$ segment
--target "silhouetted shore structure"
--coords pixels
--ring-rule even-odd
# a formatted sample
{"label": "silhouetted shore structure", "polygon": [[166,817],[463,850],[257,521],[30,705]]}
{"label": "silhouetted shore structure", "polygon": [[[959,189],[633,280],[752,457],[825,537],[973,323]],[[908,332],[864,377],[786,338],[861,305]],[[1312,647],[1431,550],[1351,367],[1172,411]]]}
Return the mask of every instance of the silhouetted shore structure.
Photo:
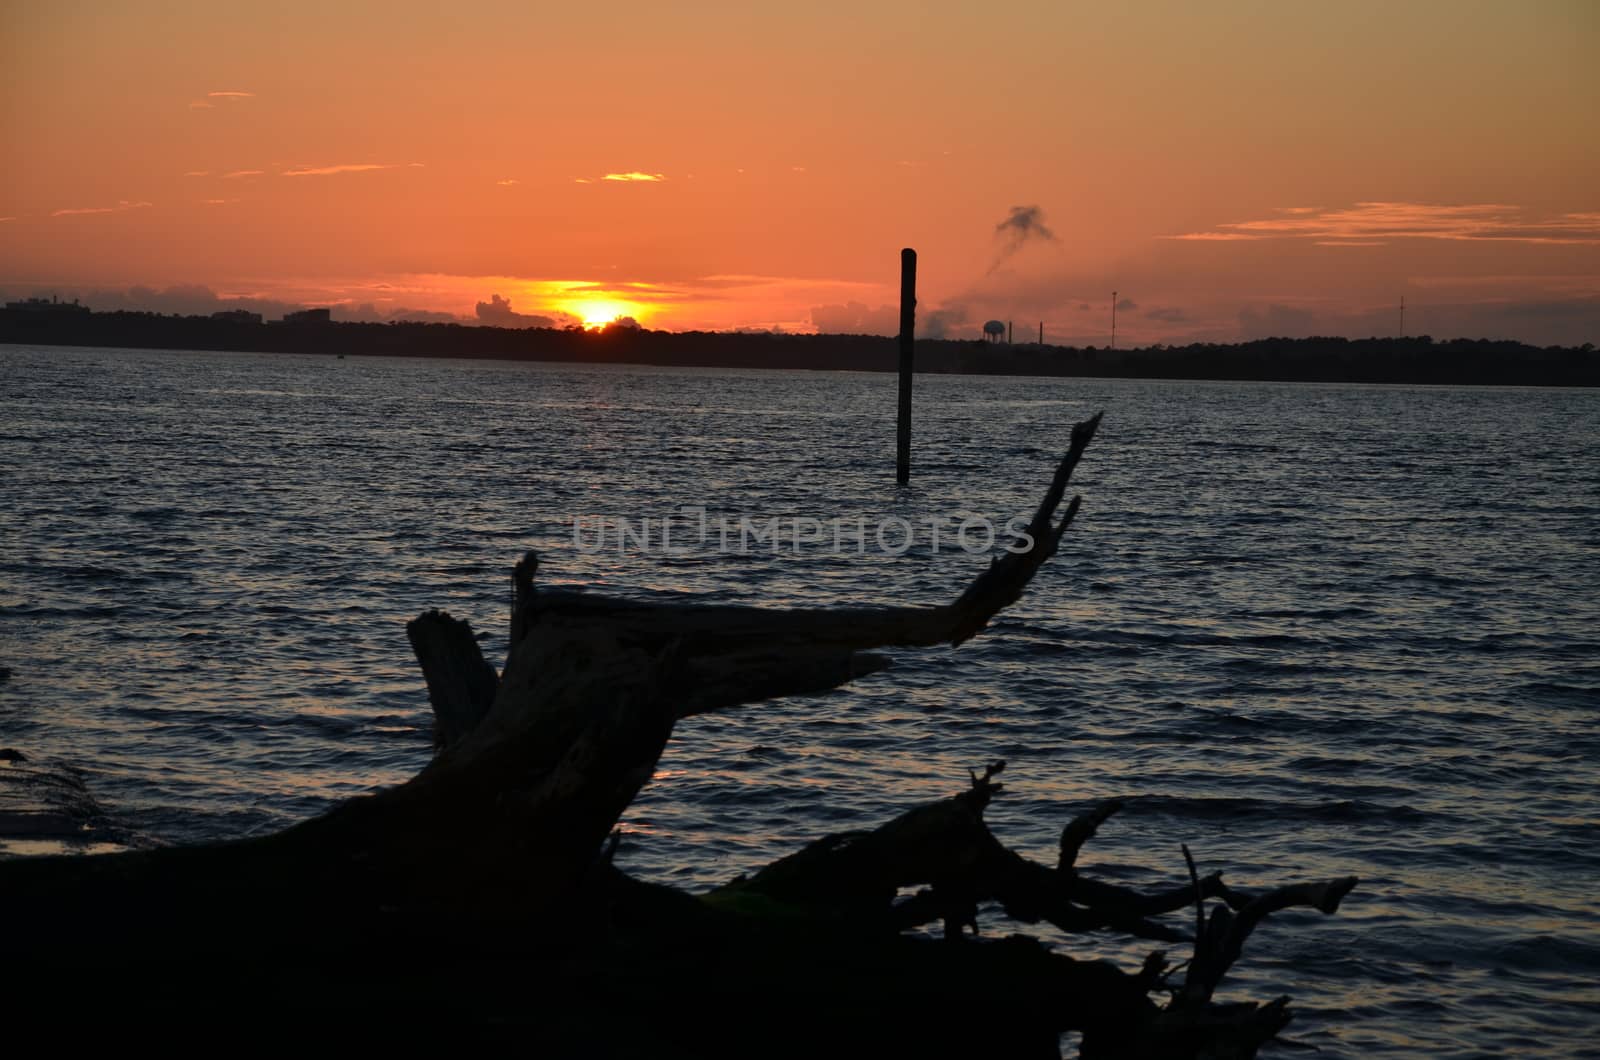
{"label": "silhouetted shore structure", "polygon": [[[656,331],[626,327],[549,329],[518,329],[438,323],[331,323],[324,314],[282,322],[254,323],[230,317],[173,316],[135,312],[32,312],[0,308],[0,343],[243,352],[366,355],[768,369],[898,371],[898,339],[878,336]],[[1507,340],[1434,340],[1419,338],[1272,338],[1240,343],[1118,349],[917,338],[917,372],[1041,376],[1491,385],[1600,386],[1600,354],[1591,343],[1580,347],[1539,347]]]}
{"label": "silhouetted shore structure", "polygon": [[[1274,913],[1297,907],[1333,915],[1358,881],[1350,876],[1241,891],[1188,856],[1149,890],[1113,883],[1077,865],[1080,851],[1122,807],[1115,799],[1085,808],[1062,829],[1053,863],[1036,862],[1002,845],[983,821],[1005,763],[993,762],[950,797],[913,806],[879,828],[837,833],[701,896],[631,879],[612,864],[619,819],[650,779],[680,719],[836,688],[892,664],[874,648],[960,647],[1023,595],[1080,510],[1066,486],[1100,425],[1099,415],[1078,425],[1028,528],[1036,547],[998,557],[945,605],[776,609],[691,600],[647,602],[536,585],[537,559],[530,552],[512,570],[515,590],[504,669],[489,664],[468,622],[429,610],[406,627],[434,708],[437,755],[417,776],[269,836],[192,846],[0,861],[0,897],[21,914],[6,926],[6,958],[22,974],[7,996],[21,1013],[58,997],[67,983],[75,1005],[119,1032],[160,1028],[165,1042],[203,1036],[214,1021],[252,1038],[301,1040],[311,1027],[360,1034],[365,1044],[496,1038],[546,1057],[911,1056],[1058,1057],[1061,1033],[1079,1031],[1083,1058],[1252,1058],[1290,1022],[1288,1000],[1221,1002],[1214,996],[1254,932]],[[1071,956],[1027,936],[990,931],[1001,917],[1077,935],[1106,932],[1159,942],[1135,967]],[[931,924],[942,938],[907,933]]]}
{"label": "silhouetted shore structure", "polygon": [[901,267],[900,329],[897,338],[898,405],[897,410],[897,481],[901,486],[908,484],[911,463],[912,411],[912,394],[915,371],[915,359],[916,251],[910,247],[902,250]]}

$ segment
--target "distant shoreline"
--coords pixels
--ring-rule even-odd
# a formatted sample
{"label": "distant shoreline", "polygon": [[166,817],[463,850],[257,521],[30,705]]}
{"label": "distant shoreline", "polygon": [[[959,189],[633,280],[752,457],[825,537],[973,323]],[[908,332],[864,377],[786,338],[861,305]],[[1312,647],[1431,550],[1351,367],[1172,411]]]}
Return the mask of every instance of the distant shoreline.
{"label": "distant shoreline", "polygon": [[[721,368],[895,371],[897,340],[882,336],[652,331],[615,327],[603,330],[517,329],[434,323],[260,323],[127,312],[0,310],[0,344],[370,356],[393,356]],[[1537,347],[1511,341],[1460,339],[1436,342],[1425,337],[1350,340],[1341,338],[1265,339],[1242,343],[1120,349],[919,339],[916,349],[918,373],[1065,377],[1354,383],[1600,387],[1600,354],[1591,343],[1581,347]]]}

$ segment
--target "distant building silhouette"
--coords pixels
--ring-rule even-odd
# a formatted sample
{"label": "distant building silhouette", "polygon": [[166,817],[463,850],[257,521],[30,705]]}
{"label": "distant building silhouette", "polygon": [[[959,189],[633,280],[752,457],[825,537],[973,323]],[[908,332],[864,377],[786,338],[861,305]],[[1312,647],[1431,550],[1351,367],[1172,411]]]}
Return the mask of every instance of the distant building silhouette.
{"label": "distant building silhouette", "polygon": [[1006,324],[998,320],[989,320],[982,326],[985,339],[992,343],[1000,343],[1006,335]]}
{"label": "distant building silhouette", "polygon": [[331,323],[331,310],[327,308],[312,308],[303,310],[285,313],[282,319],[283,324],[305,324],[322,325]]}
{"label": "distant building silhouette", "polygon": [[214,312],[210,315],[210,319],[234,323],[260,325],[263,321],[262,314],[239,309]]}
{"label": "distant building silhouette", "polygon": [[80,305],[76,299],[69,303],[60,301],[53,296],[50,300],[40,297],[32,297],[19,301],[8,302],[5,307],[7,310],[32,314],[42,313],[59,314],[88,314],[91,310],[86,306]]}

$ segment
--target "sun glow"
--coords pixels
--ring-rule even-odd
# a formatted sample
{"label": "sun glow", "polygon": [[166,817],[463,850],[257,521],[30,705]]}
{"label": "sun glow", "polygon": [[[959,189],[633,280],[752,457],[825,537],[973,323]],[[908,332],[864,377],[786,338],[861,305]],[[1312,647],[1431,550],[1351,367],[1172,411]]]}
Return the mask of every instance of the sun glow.
{"label": "sun glow", "polygon": [[579,318],[586,328],[602,327],[622,317],[629,317],[639,322],[644,309],[640,304],[617,300],[593,299],[583,299],[570,302],[560,306],[562,310]]}

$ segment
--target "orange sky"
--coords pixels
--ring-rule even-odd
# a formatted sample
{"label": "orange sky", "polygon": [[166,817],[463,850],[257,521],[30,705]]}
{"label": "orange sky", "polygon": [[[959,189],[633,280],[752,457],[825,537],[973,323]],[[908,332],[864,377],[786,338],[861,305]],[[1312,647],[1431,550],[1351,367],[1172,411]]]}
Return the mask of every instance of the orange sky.
{"label": "orange sky", "polygon": [[[81,295],[98,308],[129,304],[198,311],[233,298],[334,306],[340,318],[383,318],[405,309],[512,322],[505,312],[594,321],[626,312],[650,327],[893,330],[899,248],[919,249],[923,321],[965,336],[994,316],[1062,342],[1104,343],[1113,288],[1125,298],[1118,333],[1138,342],[1306,333],[1392,334],[1404,294],[1408,331],[1600,342],[1600,5],[1594,2],[1214,3],[755,4],[432,4],[394,0],[379,4],[13,3],[0,8],[5,164],[0,170],[0,290]],[[1038,207],[1037,225],[996,231],[1016,207]]]}

